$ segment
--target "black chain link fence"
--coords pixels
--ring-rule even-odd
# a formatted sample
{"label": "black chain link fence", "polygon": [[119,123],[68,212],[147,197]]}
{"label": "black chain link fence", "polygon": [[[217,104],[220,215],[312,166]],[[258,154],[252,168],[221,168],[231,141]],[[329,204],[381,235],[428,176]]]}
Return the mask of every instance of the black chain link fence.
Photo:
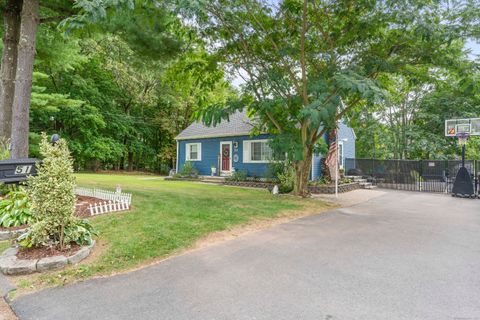
{"label": "black chain link fence", "polygon": [[[450,193],[452,189],[454,181],[458,171],[462,165],[461,160],[390,160],[368,159],[359,159],[347,158],[345,161],[345,174],[349,176],[362,176],[378,187],[401,190],[429,192],[439,192]],[[472,180],[475,185],[475,191],[477,191],[477,173],[479,162],[474,160],[465,160],[465,166],[472,176]]]}

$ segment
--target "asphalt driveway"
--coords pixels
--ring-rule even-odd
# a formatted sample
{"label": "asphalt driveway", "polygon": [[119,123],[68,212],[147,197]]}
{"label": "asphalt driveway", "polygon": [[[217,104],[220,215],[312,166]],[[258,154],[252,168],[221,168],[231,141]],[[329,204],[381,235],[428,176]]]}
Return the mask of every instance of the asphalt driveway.
{"label": "asphalt driveway", "polygon": [[361,204],[297,220],[177,257],[138,271],[109,278],[93,280],[62,288],[46,290],[16,299],[12,305],[20,319],[218,319],[370,319],[480,319],[480,200],[457,199],[444,195],[398,192],[387,192],[386,194]]}

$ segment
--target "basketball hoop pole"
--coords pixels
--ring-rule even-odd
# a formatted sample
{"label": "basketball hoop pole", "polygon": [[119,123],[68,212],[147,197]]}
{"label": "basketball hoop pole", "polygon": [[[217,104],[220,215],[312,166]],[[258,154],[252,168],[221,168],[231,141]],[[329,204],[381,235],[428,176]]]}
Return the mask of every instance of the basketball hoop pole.
{"label": "basketball hoop pole", "polygon": [[469,136],[469,135],[464,133],[457,135],[457,136],[459,143],[462,147],[461,155],[462,157],[462,167],[465,167],[465,158],[466,144],[468,140]]}

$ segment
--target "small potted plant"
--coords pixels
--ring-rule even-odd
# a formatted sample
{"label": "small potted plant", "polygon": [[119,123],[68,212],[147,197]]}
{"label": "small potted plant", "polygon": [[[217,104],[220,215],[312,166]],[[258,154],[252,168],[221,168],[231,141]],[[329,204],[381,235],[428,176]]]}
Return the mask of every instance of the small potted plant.
{"label": "small potted plant", "polygon": [[212,164],[211,169],[211,174],[212,176],[216,175],[217,170],[214,164],[213,166]]}

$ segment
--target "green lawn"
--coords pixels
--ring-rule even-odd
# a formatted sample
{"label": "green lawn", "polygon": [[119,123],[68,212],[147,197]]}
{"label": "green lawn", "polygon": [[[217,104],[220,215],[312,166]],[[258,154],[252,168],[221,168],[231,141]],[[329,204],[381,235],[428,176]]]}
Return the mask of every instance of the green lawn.
{"label": "green lawn", "polygon": [[56,285],[103,274],[108,274],[129,269],[167,256],[193,246],[195,242],[210,233],[249,223],[255,220],[271,219],[280,216],[305,212],[320,212],[329,206],[319,201],[289,197],[273,196],[265,190],[230,187],[191,182],[165,181],[161,177],[152,176],[101,174],[77,174],[78,186],[98,187],[113,190],[117,184],[121,185],[124,192],[133,193],[132,211],[108,214],[90,219],[99,233],[99,244],[96,249],[97,254],[86,263],[58,272],[39,274],[17,279],[17,284],[21,287],[29,287],[38,288],[47,285]]}

